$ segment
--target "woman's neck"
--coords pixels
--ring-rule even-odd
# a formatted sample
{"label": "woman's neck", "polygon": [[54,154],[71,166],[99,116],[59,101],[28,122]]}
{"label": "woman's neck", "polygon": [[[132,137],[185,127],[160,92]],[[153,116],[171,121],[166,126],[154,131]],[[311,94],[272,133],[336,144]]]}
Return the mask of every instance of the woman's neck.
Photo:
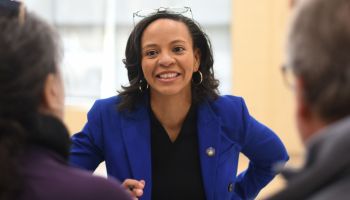
{"label": "woman's neck", "polygon": [[184,120],[191,106],[191,93],[184,95],[176,95],[172,96],[158,95],[151,93],[151,99],[150,97],[151,107],[153,112],[162,125],[166,130],[171,140],[174,141],[177,137],[179,133],[182,126]]}

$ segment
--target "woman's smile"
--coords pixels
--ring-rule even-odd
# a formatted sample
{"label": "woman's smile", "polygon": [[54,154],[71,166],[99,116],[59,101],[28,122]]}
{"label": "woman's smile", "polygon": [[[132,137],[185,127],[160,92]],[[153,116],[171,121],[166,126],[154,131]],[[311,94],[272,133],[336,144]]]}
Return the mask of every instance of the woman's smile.
{"label": "woman's smile", "polygon": [[166,83],[173,82],[178,79],[178,77],[182,74],[175,72],[163,72],[158,74],[157,73],[156,77],[160,82],[164,82]]}

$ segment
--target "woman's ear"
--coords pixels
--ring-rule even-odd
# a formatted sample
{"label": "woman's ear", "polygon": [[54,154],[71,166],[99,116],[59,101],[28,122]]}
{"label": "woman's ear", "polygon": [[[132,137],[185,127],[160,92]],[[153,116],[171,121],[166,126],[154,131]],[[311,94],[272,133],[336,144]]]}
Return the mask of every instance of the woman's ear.
{"label": "woman's ear", "polygon": [[55,74],[51,73],[46,78],[43,91],[42,104],[40,107],[40,111],[47,114],[53,115],[59,118],[59,119],[63,119],[64,100],[64,96],[63,85],[62,81],[58,74]]}
{"label": "woman's ear", "polygon": [[194,67],[194,72],[197,72],[199,69],[200,63],[201,53],[199,49],[197,47],[194,51],[194,60],[195,58],[194,62],[195,60]]}

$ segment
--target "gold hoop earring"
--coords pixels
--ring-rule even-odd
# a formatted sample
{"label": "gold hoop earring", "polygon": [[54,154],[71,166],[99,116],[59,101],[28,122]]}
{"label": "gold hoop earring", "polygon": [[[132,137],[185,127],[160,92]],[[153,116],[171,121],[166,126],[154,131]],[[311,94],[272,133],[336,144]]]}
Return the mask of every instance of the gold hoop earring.
{"label": "gold hoop earring", "polygon": [[141,93],[143,92],[142,85],[143,82],[142,79],[139,81],[139,87],[138,88]]}
{"label": "gold hoop earring", "polygon": [[[195,77],[193,75],[192,77],[192,82],[195,83],[193,84],[197,86],[201,84],[203,80],[203,76],[201,72],[202,71],[197,70],[199,71],[197,71],[200,77],[200,79],[198,83],[195,82],[193,78]],[[194,72],[193,74],[195,74]]]}
{"label": "gold hoop earring", "polygon": [[[138,88],[141,93],[145,91],[142,86],[143,85],[143,81],[142,78],[139,82],[139,87]],[[149,85],[150,84],[146,83],[146,89],[149,89]]]}

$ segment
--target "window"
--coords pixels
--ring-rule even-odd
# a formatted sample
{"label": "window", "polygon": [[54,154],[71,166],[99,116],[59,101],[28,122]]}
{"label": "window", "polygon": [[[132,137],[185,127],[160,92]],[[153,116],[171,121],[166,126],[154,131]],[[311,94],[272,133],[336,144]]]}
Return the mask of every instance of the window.
{"label": "window", "polygon": [[217,77],[220,81],[220,92],[223,94],[231,93],[232,89],[232,73],[230,21],[231,13],[231,5],[229,0],[223,0],[219,2],[208,0],[179,1],[150,0],[146,2],[141,0],[102,0],[98,1],[94,0],[26,0],[25,2],[29,10],[34,10],[37,14],[56,26],[61,36],[63,43],[64,55],[62,66],[66,91],[66,103],[72,105],[85,105],[90,106],[95,99],[116,95],[117,91],[121,89],[121,85],[127,85],[128,83],[126,70],[122,62],[127,39],[133,27],[133,12],[143,9],[163,7],[180,7],[187,6],[191,7],[193,14],[193,18],[200,23],[209,36],[213,45],[214,61],[214,69]]}

